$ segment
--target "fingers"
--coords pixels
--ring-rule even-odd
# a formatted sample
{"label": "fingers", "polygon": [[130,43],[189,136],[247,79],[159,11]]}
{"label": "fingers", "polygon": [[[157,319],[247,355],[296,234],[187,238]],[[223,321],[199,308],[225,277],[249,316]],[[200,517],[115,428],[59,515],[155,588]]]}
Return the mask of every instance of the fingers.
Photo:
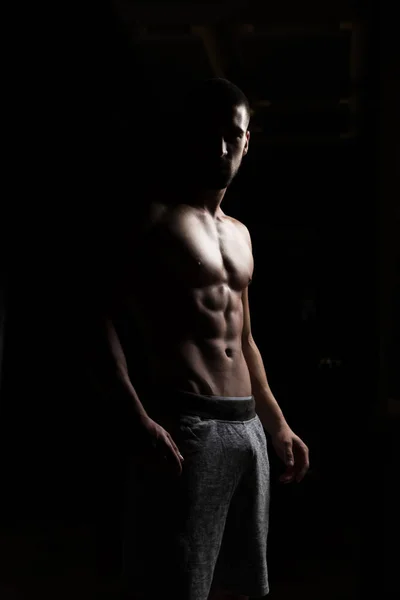
{"label": "fingers", "polygon": [[285,473],[280,476],[279,480],[283,483],[289,483],[295,480],[298,483],[303,480],[309,469],[309,450],[305,444],[295,446],[294,451],[296,455],[294,459],[293,448],[291,442],[285,443],[284,460],[287,467]]}
{"label": "fingers", "polygon": [[285,473],[282,474],[279,479],[282,483],[289,483],[293,481],[295,477],[295,473],[294,468],[295,467],[291,466],[286,469]]}
{"label": "fingers", "polygon": [[306,474],[308,470],[308,465],[307,467],[303,467],[300,471],[296,477],[296,480],[298,483],[302,481]]}
{"label": "fingers", "polygon": [[298,449],[299,456],[296,460],[296,479],[297,483],[303,480],[309,468],[310,468],[309,451],[306,445],[302,444]]}
{"label": "fingers", "polygon": [[168,438],[177,455],[178,455],[181,460],[184,460],[184,458],[181,454],[176,444],[170,434],[168,434]]}
{"label": "fingers", "polygon": [[302,454],[301,458],[300,458],[296,476],[296,481],[299,482],[304,478],[309,469],[309,452],[308,448],[305,446],[301,448]]}
{"label": "fingers", "polygon": [[180,476],[182,472],[182,463],[184,459],[179,450],[176,444],[169,433],[165,430],[165,435],[163,438],[164,445],[163,454],[169,464],[173,466],[173,470]]}
{"label": "fingers", "polygon": [[180,458],[180,454],[172,440],[168,440],[167,445],[167,449],[168,454],[166,455],[167,461],[169,460],[172,462],[173,466],[173,470],[177,472],[178,475],[181,475],[182,471],[182,461]]}
{"label": "fingers", "polygon": [[287,466],[293,466],[294,464],[294,459],[292,447],[292,443],[288,441],[289,442],[285,442],[285,455],[284,459]]}

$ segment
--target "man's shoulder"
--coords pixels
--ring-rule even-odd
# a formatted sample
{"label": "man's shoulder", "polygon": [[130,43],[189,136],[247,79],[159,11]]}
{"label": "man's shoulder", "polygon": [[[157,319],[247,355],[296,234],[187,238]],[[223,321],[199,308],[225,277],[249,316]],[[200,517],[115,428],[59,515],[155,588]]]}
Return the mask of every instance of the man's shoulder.
{"label": "man's shoulder", "polygon": [[237,219],[233,217],[226,215],[225,215],[228,220],[234,224],[241,233],[245,235],[248,240],[249,242],[250,240],[250,233],[246,225]]}
{"label": "man's shoulder", "polygon": [[130,218],[124,219],[124,223],[121,229],[124,229],[127,234],[128,239],[132,237],[132,235],[138,235],[139,237],[160,220],[165,213],[168,207],[163,202],[156,200],[149,200],[147,201],[135,204],[135,205]]}
{"label": "man's shoulder", "polygon": [[147,213],[147,218],[152,222],[156,222],[163,217],[170,207],[169,207],[168,203],[160,200],[153,200],[149,202]]}
{"label": "man's shoulder", "polygon": [[243,223],[236,218],[232,217],[232,216],[225,214],[225,218],[226,218],[231,222],[233,223],[239,227],[246,227]]}

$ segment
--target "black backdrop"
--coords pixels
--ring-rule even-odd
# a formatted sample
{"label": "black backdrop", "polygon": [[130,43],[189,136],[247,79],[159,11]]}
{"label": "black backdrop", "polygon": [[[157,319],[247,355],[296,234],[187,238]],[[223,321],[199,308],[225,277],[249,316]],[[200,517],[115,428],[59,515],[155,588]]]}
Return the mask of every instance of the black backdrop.
{"label": "black backdrop", "polygon": [[[91,533],[78,538],[92,548],[82,560],[90,571],[97,556],[104,571],[119,569],[118,513],[123,462],[118,443],[119,409],[100,400],[87,378],[85,356],[93,341],[92,304],[95,300],[93,274],[101,274],[108,248],[118,241],[117,231],[146,192],[153,175],[150,165],[155,141],[168,123],[168,104],[160,103],[160,91],[118,25],[108,18],[77,33],[73,55],[63,54],[56,71],[50,61],[44,63],[39,81],[47,101],[41,108],[35,105],[29,116],[45,147],[28,143],[29,161],[24,170],[28,185],[20,202],[12,204],[8,242],[7,312],[2,383],[2,520],[5,531],[38,532],[47,531],[53,540],[61,524],[88,527]],[[309,443],[313,470],[302,487],[281,488],[274,477],[270,556],[272,577],[284,579],[289,570],[293,579],[298,555],[287,557],[287,540],[315,556],[316,548],[334,560],[346,556],[345,544],[336,540],[334,531],[347,526],[350,537],[358,527],[362,493],[374,494],[367,486],[372,457],[360,464],[356,457],[370,431],[365,405],[373,406],[377,364],[376,333],[370,316],[375,313],[376,292],[370,278],[375,253],[374,188],[376,181],[374,89],[377,69],[370,59],[370,93],[365,104],[367,126],[356,145],[351,145],[339,155],[333,150],[323,155],[311,150],[300,160],[286,152],[271,154],[267,199],[259,195],[260,179],[255,163],[245,164],[226,201],[226,211],[246,222],[252,234],[257,267],[250,293],[255,338],[263,355],[270,382],[292,426]],[[314,242],[273,241],[265,235],[271,225],[287,224],[288,220],[320,230]],[[308,187],[308,167],[313,164],[312,211],[301,210],[299,187]],[[134,343],[128,350],[133,379],[140,388],[138,364],[143,360]],[[361,217],[350,201],[354,192],[366,199]],[[344,194],[335,173],[353,177]],[[318,191],[327,177],[332,183],[328,199]],[[301,319],[305,296],[311,299],[309,319]],[[324,356],[338,357],[342,367],[319,362]],[[321,528],[313,516],[320,511],[329,517]],[[275,476],[281,468],[272,455],[272,465]],[[73,563],[76,547],[67,555]],[[23,579],[14,563],[11,570]],[[61,38],[70,49],[70,37]],[[286,172],[297,173],[290,182]]]}

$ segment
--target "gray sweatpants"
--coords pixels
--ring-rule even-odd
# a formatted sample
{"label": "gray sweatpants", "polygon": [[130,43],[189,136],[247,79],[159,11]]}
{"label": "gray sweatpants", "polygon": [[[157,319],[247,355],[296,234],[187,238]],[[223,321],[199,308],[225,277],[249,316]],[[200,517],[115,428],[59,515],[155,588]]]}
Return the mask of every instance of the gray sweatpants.
{"label": "gray sweatpants", "polygon": [[151,417],[162,425],[171,435],[184,458],[182,476],[175,478],[155,477],[133,465],[128,480],[124,529],[124,577],[129,597],[150,600],[167,597],[177,600],[207,600],[212,583],[232,592],[255,597],[264,597],[269,591],[266,557],[269,507],[269,464],[265,433],[255,410],[254,397],[237,397],[204,396],[185,392],[178,392],[170,396],[161,398],[148,411]]}

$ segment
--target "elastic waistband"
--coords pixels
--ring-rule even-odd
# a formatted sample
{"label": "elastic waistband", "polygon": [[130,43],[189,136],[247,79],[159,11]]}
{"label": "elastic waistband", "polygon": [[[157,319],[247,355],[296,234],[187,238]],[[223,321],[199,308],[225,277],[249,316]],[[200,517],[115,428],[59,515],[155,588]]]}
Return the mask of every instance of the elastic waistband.
{"label": "elastic waistband", "polygon": [[187,415],[194,415],[206,418],[212,419],[245,421],[254,418],[256,415],[254,396],[238,397],[233,397],[202,395],[184,391],[177,391],[169,392],[161,392],[151,398],[150,404],[155,414],[172,416]]}

